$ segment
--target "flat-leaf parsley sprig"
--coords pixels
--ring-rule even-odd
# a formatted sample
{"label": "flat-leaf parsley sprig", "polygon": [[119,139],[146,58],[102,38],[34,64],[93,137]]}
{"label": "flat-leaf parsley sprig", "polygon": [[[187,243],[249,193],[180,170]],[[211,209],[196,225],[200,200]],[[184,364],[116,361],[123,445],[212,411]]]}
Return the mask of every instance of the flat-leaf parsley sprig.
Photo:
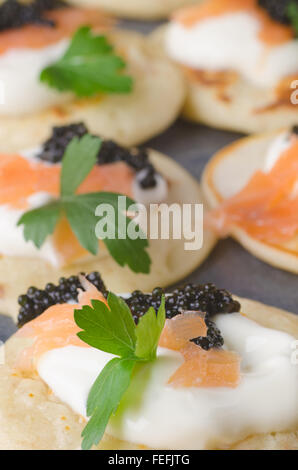
{"label": "flat-leaf parsley sprig", "polygon": [[120,402],[130,383],[135,365],[141,362],[149,362],[155,359],[159,339],[164,326],[166,317],[165,308],[165,299],[163,295],[157,314],[152,307],[141,319],[136,327],[129,308],[122,298],[110,292],[107,299],[108,306],[99,300],[91,300],[91,306],[86,305],[79,310],[75,310],[74,316],[76,324],[83,330],[78,333],[79,338],[90,346],[100,350],[117,356],[106,364],[94,383],[89,394],[87,404],[87,416],[90,418],[82,434],[83,439],[82,448],[86,450],[99,443],[104,433],[111,415],[116,412]]}
{"label": "flat-leaf parsley sprig", "polygon": [[88,97],[93,96],[99,93],[128,93],[132,91],[133,85],[133,81],[131,77],[122,73],[126,65],[122,58],[118,57],[115,53],[113,47],[104,35],[94,35],[91,31],[90,27],[84,26],[76,31],[67,50],[61,59],[43,69],[40,76],[40,80],[48,85],[61,91],[71,91],[79,97]]}
{"label": "flat-leaf parsley sprig", "polygon": [[[83,248],[95,256],[98,252],[99,244],[95,231],[96,224],[98,220],[96,213],[97,206],[101,204],[110,204],[113,208],[113,216],[108,214],[104,217],[108,227],[116,236],[112,239],[104,238],[103,240],[110,254],[120,266],[128,265],[131,270],[138,273],[150,273],[151,260],[147,252],[148,242],[144,235],[134,240],[128,236],[128,224],[135,224],[135,230],[141,233],[139,226],[125,214],[119,213],[118,206],[118,198],[124,196],[116,193],[104,192],[97,192],[82,194],[75,194],[76,190],[88,175],[96,163],[97,157],[101,144],[101,139],[87,134],[80,139],[76,137],[69,143],[63,156],[60,181],[60,197],[52,202],[32,210],[27,211],[18,221],[18,225],[24,225],[24,237],[26,241],[32,241],[39,250],[47,237],[53,233],[58,222],[62,217],[66,217],[73,232]],[[115,228],[115,220],[120,221],[122,230],[127,236],[118,239],[118,232]],[[134,202],[131,198],[125,197],[126,211]]]}
{"label": "flat-leaf parsley sprig", "polygon": [[123,299],[110,292],[107,299],[108,305],[98,300],[91,300],[92,306],[84,306],[79,310],[75,310],[74,316],[76,324],[84,331],[78,333],[79,338],[90,346],[111,354],[118,356],[109,361],[100,373],[90,390],[87,402],[87,416],[90,418],[82,434],[82,449],[87,450],[99,443],[102,438],[111,415],[115,413],[131,381],[134,368],[137,363],[144,363],[152,361],[156,358],[157,347],[165,322],[165,297],[163,296],[157,313],[151,307],[146,314],[140,318],[138,325],[136,326],[129,308]]}

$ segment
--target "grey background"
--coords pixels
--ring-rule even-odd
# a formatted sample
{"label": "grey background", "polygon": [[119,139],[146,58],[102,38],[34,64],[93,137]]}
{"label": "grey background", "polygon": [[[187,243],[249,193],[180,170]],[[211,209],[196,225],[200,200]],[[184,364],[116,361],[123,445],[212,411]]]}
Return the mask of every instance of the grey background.
{"label": "grey background", "polygon": [[[274,268],[253,257],[237,243],[230,239],[226,239],[219,242],[207,260],[183,282],[213,282],[219,287],[223,287],[238,295],[246,297],[288,310],[298,314],[298,276]],[[222,147],[239,138],[239,134],[216,130],[179,120],[164,133],[148,142],[147,145],[169,155],[191,172],[193,176],[199,179],[205,164],[214,153]],[[0,340],[4,341],[16,330],[12,320],[0,314]],[[138,23],[127,21],[122,23],[126,27],[147,33],[160,23]]]}

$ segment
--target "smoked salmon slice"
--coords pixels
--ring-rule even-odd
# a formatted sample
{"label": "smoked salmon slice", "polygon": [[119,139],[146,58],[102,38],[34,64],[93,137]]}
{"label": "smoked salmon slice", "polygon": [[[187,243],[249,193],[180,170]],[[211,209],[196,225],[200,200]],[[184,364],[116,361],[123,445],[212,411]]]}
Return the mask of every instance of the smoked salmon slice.
{"label": "smoked salmon slice", "polygon": [[8,51],[14,49],[22,49],[26,48],[35,49],[46,47],[58,42],[63,39],[71,37],[80,26],[89,26],[98,31],[108,29],[112,24],[112,20],[106,15],[101,12],[97,9],[67,8],[45,12],[44,17],[55,22],[55,27],[50,27],[42,25],[26,25],[18,29],[7,30],[0,33],[0,55]]}
{"label": "smoked salmon slice", "polygon": [[198,312],[185,312],[182,314],[176,315],[172,320],[167,319],[159,342],[159,346],[169,349],[179,351],[187,345],[190,339],[201,336],[207,336],[207,327],[204,320],[205,315]]}
{"label": "smoked salmon slice", "polygon": [[225,387],[234,388],[238,386],[240,382],[240,359],[238,354],[230,351],[213,349],[206,351],[191,343],[181,351],[185,361],[169,379],[169,384],[175,387]]}
{"label": "smoked salmon slice", "polygon": [[206,351],[188,340],[193,338],[207,335],[207,328],[204,319],[204,315],[198,312],[188,312],[175,316],[172,320],[167,320],[159,342],[159,346],[180,352],[184,358],[184,362],[170,378],[168,384],[176,388],[183,387],[237,387],[240,382],[240,357],[236,353],[219,349],[212,349]]}
{"label": "smoked salmon slice", "polygon": [[[34,194],[40,192],[46,192],[54,197],[58,197],[60,189],[60,182],[61,164],[49,165],[42,162],[32,162],[25,158],[19,155],[0,155],[0,204],[9,204],[11,207],[27,209],[29,205],[27,199]],[[95,165],[91,172],[78,188],[78,193],[85,193],[101,191],[120,192],[128,196],[132,196],[132,184],[134,176],[132,169],[122,162],[100,165]]]}
{"label": "smoked salmon slice", "polygon": [[240,227],[252,237],[270,244],[281,244],[294,238],[298,232],[298,138],[294,136],[290,146],[280,157],[270,172],[257,171],[243,189],[238,193],[225,201],[216,209],[210,212],[206,219],[207,225],[213,229],[219,236],[223,237],[228,235],[234,226]]}
{"label": "smoked salmon slice", "polygon": [[99,300],[107,304],[106,300],[101,292],[100,292],[85,278],[83,283],[86,290],[79,293],[77,304],[58,304],[50,307],[41,315],[26,324],[17,332],[16,336],[20,338],[32,338],[32,345],[24,349],[19,356],[15,368],[25,374],[32,374],[35,370],[37,361],[39,357],[46,352],[53,349],[69,346],[90,347],[80,339],[76,334],[81,330],[76,324],[74,320],[74,310],[85,305],[91,305],[91,300]]}

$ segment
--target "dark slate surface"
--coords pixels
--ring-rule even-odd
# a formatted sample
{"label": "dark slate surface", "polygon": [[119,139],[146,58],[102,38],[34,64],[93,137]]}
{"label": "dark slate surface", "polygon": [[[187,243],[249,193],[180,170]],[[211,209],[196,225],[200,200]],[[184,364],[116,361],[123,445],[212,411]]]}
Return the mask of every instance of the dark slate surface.
{"label": "dark slate surface", "polygon": [[[220,287],[224,287],[238,295],[243,296],[294,312],[298,314],[298,277],[289,273],[273,268],[252,256],[237,243],[230,239],[219,242],[207,260],[189,277],[184,281],[199,282],[213,282]],[[204,166],[213,153],[241,136],[239,134],[219,131],[180,120],[164,133],[148,142],[149,146],[169,155],[190,171],[193,175],[199,179]],[[16,330],[12,321],[7,317],[0,315],[0,340],[4,341]],[[143,23],[126,22],[127,27],[147,33],[151,31],[154,25],[153,23]]]}

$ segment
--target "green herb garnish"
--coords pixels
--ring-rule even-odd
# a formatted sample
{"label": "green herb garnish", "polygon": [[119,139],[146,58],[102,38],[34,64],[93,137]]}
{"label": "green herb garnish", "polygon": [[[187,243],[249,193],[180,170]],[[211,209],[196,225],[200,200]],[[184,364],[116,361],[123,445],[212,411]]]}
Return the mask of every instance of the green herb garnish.
{"label": "green herb garnish", "polygon": [[291,24],[295,32],[295,35],[298,36],[298,3],[295,1],[290,2],[290,3],[287,8],[287,15],[291,22]]}
{"label": "green herb garnish", "polygon": [[89,27],[83,26],[75,33],[67,50],[60,60],[42,70],[40,80],[48,85],[61,91],[71,91],[80,97],[89,97],[99,93],[128,93],[132,91],[133,82],[131,77],[121,73],[125,67],[125,62],[115,54],[113,46],[108,41],[106,37],[102,35],[93,35]]}
{"label": "green herb garnish", "polygon": [[[47,237],[53,233],[57,224],[61,217],[66,217],[81,246],[94,255],[98,253],[99,244],[95,231],[96,223],[102,219],[107,226],[107,234],[110,228],[115,238],[104,238],[103,240],[110,254],[121,267],[128,265],[133,272],[149,273],[151,261],[147,252],[148,242],[144,235],[134,240],[128,236],[128,227],[131,223],[136,231],[142,233],[138,225],[128,217],[125,211],[135,202],[126,196],[124,213],[120,213],[118,206],[118,198],[124,196],[117,193],[101,192],[82,194],[74,194],[77,189],[93,168],[101,145],[101,139],[87,134],[80,139],[75,137],[67,147],[62,160],[60,191],[60,197],[56,200],[38,208],[26,212],[19,220],[17,225],[24,225],[24,237],[26,241],[32,241],[39,250]],[[99,216],[96,215],[96,208],[101,204],[107,204],[114,209],[111,214],[107,213]],[[118,237],[118,224],[123,232],[124,237]]]}
{"label": "green herb garnish", "polygon": [[80,310],[75,310],[74,316],[76,324],[84,331],[78,333],[79,338],[87,344],[100,350],[118,356],[107,363],[97,378],[90,391],[87,402],[87,416],[90,418],[82,434],[82,449],[87,450],[99,443],[102,438],[111,415],[115,413],[131,381],[134,367],[137,363],[146,363],[155,359],[159,339],[165,323],[165,299],[163,295],[157,315],[153,308],[149,309],[136,326],[133,320],[131,312],[124,300],[109,292],[107,301],[108,307],[102,302],[98,300],[92,300],[92,306],[85,306]]}

